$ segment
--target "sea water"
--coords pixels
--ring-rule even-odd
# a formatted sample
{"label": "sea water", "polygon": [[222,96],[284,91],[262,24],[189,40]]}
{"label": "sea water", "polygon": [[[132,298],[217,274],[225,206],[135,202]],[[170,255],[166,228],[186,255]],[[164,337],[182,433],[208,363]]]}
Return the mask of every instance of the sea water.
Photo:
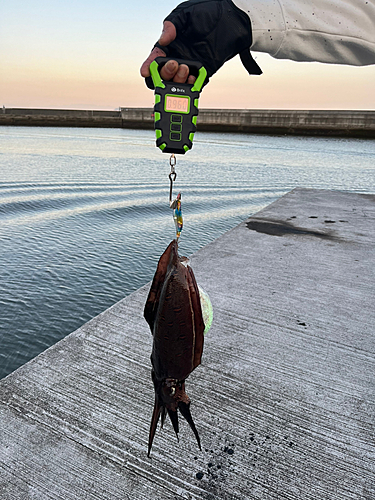
{"label": "sea water", "polygon": [[[113,129],[14,127],[0,127],[0,379],[119,300],[146,283],[152,278],[159,257],[175,234],[172,212],[169,206],[169,156],[156,149],[153,131]],[[193,150],[177,158],[174,196],[181,190],[184,225],[180,246],[181,253],[188,256],[295,187],[334,189],[375,194],[375,140],[205,133],[197,132]]]}

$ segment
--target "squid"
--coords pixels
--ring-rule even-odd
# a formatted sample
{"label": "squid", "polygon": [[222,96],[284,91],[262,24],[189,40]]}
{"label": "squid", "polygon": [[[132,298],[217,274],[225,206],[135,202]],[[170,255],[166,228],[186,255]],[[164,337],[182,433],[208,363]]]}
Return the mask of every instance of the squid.
{"label": "squid", "polygon": [[144,310],[144,315],[153,336],[153,344],[151,358],[152,369],[151,373],[155,391],[155,399],[149,435],[148,450],[148,458],[150,454],[158,422],[161,417],[161,428],[168,413],[177,438],[179,433],[178,410],[187,421],[194,434],[200,450],[201,448],[200,438],[190,411],[190,400],[185,391],[185,380],[194,369],[201,363],[204,341],[204,334],[210,326],[212,321],[212,307],[208,297],[203,290],[198,287],[194,274],[185,257],[179,258],[177,240],[173,240],[160,258],[147,299]]}

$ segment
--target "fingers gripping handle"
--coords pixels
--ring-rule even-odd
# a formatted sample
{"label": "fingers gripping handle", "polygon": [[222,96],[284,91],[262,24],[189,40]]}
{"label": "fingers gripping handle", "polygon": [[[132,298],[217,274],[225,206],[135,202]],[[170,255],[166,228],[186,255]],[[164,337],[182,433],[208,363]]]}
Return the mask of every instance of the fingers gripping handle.
{"label": "fingers gripping handle", "polygon": [[169,60],[175,60],[179,65],[184,64],[188,66],[189,68],[189,74],[191,74],[197,77],[199,73],[200,68],[202,68],[203,64],[197,61],[193,61],[184,59],[175,59],[167,57],[158,57],[154,60],[157,62],[160,70]]}
{"label": "fingers gripping handle", "polygon": [[160,87],[165,88],[160,75],[160,71],[165,64],[170,60],[176,61],[179,65],[184,64],[188,66],[189,70],[189,74],[194,76],[197,78],[194,84],[188,84],[192,87],[192,91],[196,91],[200,92],[205,82],[207,76],[207,72],[202,63],[194,61],[164,57],[157,57],[150,65],[150,69],[151,77],[146,77],[146,84],[150,89],[154,89],[156,87]]}

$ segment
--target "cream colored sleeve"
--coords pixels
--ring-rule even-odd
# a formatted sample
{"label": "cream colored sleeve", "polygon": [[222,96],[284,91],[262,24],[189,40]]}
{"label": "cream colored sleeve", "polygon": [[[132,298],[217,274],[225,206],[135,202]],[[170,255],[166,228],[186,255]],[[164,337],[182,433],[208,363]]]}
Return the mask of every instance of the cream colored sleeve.
{"label": "cream colored sleeve", "polygon": [[375,0],[233,0],[234,4],[248,14],[252,25],[253,40],[251,51],[267,52],[275,58],[352,65],[366,65],[375,64]]}

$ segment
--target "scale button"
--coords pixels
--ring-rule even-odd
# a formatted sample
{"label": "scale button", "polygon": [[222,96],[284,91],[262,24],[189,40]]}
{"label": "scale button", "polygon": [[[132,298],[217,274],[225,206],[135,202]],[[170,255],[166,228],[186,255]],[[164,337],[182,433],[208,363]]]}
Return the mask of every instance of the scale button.
{"label": "scale button", "polygon": [[170,132],[170,139],[173,141],[181,141],[181,133],[176,133],[172,132],[171,134]]}
{"label": "scale button", "polygon": [[182,117],[183,119],[182,115],[176,115],[172,114],[171,117],[171,122],[174,123],[182,123]]}
{"label": "scale button", "polygon": [[173,131],[180,132],[182,131],[182,124],[178,123],[172,123],[170,127],[170,129],[173,133]]}

